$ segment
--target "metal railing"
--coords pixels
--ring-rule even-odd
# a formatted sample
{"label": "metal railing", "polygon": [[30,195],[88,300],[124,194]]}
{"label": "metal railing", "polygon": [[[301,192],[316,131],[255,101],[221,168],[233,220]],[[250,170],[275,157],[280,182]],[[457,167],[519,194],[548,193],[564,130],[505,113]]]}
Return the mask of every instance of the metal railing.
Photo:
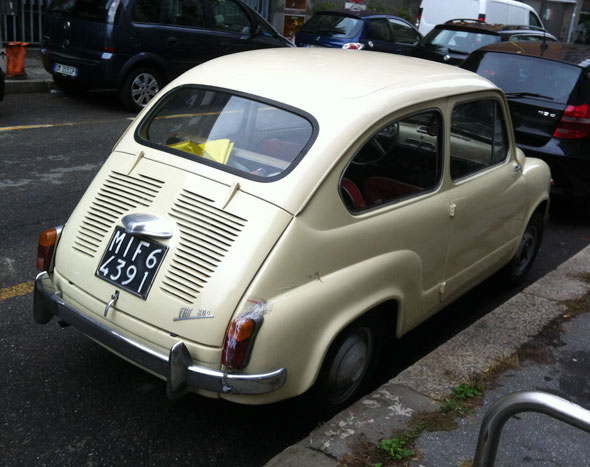
{"label": "metal railing", "polygon": [[0,0],[0,42],[22,41],[37,45],[40,43],[42,35],[42,14],[49,0]]}
{"label": "metal railing", "polygon": [[479,435],[473,467],[490,467],[494,465],[501,434],[504,424],[514,415],[524,412],[536,412],[548,415],[590,433],[590,411],[583,408],[560,397],[548,393],[536,391],[524,391],[511,394],[500,399],[489,409],[483,419]]}

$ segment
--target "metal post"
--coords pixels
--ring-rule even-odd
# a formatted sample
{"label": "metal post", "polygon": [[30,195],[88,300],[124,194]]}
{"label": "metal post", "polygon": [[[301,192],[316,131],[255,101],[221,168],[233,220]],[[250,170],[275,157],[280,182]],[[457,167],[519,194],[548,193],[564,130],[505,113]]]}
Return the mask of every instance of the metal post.
{"label": "metal post", "polygon": [[545,414],[590,433],[590,411],[585,409],[562,398],[549,393],[534,391],[524,391],[511,394],[500,399],[489,409],[483,419],[479,435],[473,467],[493,467],[501,434],[504,424],[513,416],[522,412],[537,412]]}

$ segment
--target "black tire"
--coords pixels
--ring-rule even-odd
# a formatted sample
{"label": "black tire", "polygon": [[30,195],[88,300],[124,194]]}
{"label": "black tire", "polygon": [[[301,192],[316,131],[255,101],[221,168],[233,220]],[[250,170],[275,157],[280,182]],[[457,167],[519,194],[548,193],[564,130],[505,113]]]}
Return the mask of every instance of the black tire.
{"label": "black tire", "polygon": [[543,237],[544,227],[544,220],[542,214],[537,212],[531,218],[525,230],[517,251],[509,264],[505,268],[505,276],[509,285],[516,286],[523,282],[536,257]]}
{"label": "black tire", "polygon": [[119,98],[122,104],[128,109],[134,112],[138,112],[155,96],[162,86],[162,80],[158,72],[149,67],[141,67],[132,70],[127,76],[122,86],[119,91]]}
{"label": "black tire", "polygon": [[351,404],[366,392],[377,368],[384,338],[384,324],[377,314],[362,317],[344,329],[331,345],[327,354],[316,382],[308,394],[312,405],[316,411],[320,411],[326,416],[331,416]]}

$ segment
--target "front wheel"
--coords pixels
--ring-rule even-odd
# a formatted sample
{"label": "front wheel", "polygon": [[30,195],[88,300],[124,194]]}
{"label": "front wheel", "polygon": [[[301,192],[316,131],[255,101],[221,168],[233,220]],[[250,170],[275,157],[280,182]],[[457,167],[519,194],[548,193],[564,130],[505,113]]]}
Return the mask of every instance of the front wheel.
{"label": "front wheel", "polygon": [[517,251],[509,264],[505,267],[505,275],[509,284],[514,286],[523,282],[536,257],[543,237],[544,227],[544,221],[541,213],[535,213],[530,220],[526,228]]}
{"label": "front wheel", "polygon": [[366,391],[377,366],[384,336],[384,327],[377,316],[367,316],[359,319],[346,328],[333,342],[328,352],[317,380],[310,393],[315,406],[327,415],[331,415],[351,404]]}
{"label": "front wheel", "polygon": [[159,74],[151,68],[147,67],[143,67],[132,70],[126,78],[119,92],[119,98],[123,105],[131,111],[138,112],[158,93],[162,86],[162,80]]}

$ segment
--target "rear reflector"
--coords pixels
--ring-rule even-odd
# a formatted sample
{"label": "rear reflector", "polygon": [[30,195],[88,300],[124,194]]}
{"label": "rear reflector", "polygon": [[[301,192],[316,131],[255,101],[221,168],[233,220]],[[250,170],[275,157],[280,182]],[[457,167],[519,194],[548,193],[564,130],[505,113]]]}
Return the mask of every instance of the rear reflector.
{"label": "rear reflector", "polygon": [[561,119],[554,133],[554,138],[569,139],[587,138],[590,134],[590,107],[587,103],[583,105],[575,106],[571,105],[567,106]]}

